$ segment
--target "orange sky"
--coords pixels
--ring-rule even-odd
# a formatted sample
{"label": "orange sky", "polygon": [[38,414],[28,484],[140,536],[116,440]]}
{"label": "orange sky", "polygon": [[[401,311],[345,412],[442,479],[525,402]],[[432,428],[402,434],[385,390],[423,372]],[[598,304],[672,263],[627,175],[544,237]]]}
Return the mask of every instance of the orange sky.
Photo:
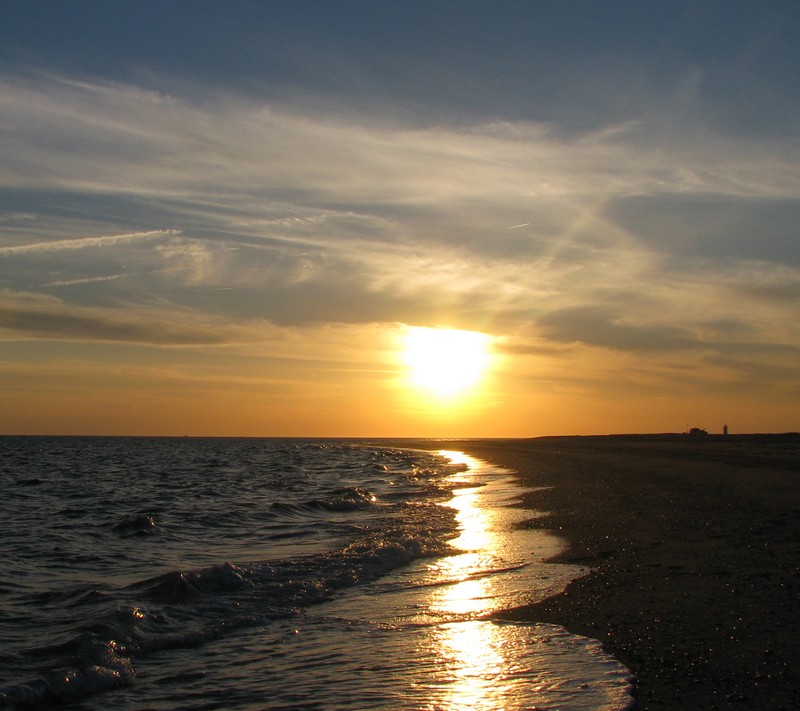
{"label": "orange sky", "polygon": [[[334,436],[521,437],[562,433],[647,432],[681,431],[696,425],[717,433],[727,423],[732,432],[790,431],[797,415],[792,392],[761,397],[754,390],[743,394],[721,374],[675,360],[654,367],[646,358],[612,357],[608,354],[575,347],[561,354],[519,354],[505,350],[501,338],[493,344],[489,364],[478,382],[457,393],[442,395],[415,385],[403,359],[402,326],[368,328],[365,339],[371,346],[357,343],[359,328],[343,328],[341,333],[308,334],[309,343],[298,338],[296,356],[269,357],[257,352],[266,346],[153,348],[90,344],[71,349],[71,343],[39,341],[19,344],[18,350],[39,353],[26,362],[21,358],[3,371],[2,429],[6,433],[22,433],[259,436]],[[578,374],[570,372],[582,360]],[[323,342],[324,352],[313,350]]]}

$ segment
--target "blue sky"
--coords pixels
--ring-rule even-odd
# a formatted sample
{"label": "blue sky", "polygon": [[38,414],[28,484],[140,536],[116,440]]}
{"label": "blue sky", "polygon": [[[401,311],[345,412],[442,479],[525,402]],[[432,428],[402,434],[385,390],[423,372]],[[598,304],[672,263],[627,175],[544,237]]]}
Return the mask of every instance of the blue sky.
{"label": "blue sky", "polygon": [[400,112],[402,119],[416,122],[482,120],[500,118],[556,122],[560,128],[586,129],[661,111],[696,85],[694,116],[731,131],[781,132],[797,120],[796,84],[798,12],[793,2],[565,2],[377,1],[367,2],[219,2],[196,0],[124,2],[8,1],[1,35],[3,64],[9,71],[32,69],[166,87],[185,95],[212,85],[271,101],[296,101],[348,110]]}
{"label": "blue sky", "polygon": [[[799,6],[790,2],[53,2],[5,2],[0,42],[0,381],[10,408],[0,415],[3,430],[212,434],[517,435],[598,431],[679,430],[687,424],[769,431],[800,428],[795,405],[800,379],[800,295]],[[399,397],[396,334],[410,325],[484,331],[494,339],[498,365],[481,398],[444,414]],[[198,401],[227,414],[224,428],[197,412]]]}

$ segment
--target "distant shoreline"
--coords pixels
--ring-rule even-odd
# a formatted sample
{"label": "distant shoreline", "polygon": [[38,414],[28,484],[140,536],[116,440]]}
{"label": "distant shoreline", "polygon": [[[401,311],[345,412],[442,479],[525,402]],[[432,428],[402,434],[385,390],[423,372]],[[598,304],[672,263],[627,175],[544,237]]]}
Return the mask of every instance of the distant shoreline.
{"label": "distant shoreline", "polygon": [[545,442],[572,441],[587,442],[594,441],[601,442],[624,441],[633,442],[702,442],[721,441],[740,442],[777,441],[783,439],[790,441],[800,441],[800,432],[719,434],[713,433],[699,435],[677,433],[622,433],[600,434],[542,435],[527,437],[424,437],[399,436],[393,437],[316,435],[212,435],[140,434],[69,434],[47,433],[0,433],[0,438],[22,437],[41,438],[145,439],[247,439],[317,441],[345,441],[377,443],[409,444],[418,443],[452,443]]}

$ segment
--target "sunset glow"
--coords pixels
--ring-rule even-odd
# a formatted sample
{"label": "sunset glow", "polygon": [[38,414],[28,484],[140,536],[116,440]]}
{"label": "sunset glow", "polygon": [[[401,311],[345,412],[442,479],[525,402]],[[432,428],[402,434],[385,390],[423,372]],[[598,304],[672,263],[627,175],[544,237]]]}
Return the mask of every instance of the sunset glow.
{"label": "sunset glow", "polygon": [[690,426],[735,433],[799,431],[800,351],[798,224],[800,220],[800,95],[793,70],[800,61],[800,5],[785,3],[714,5],[700,12],[693,3],[584,3],[581,10],[559,3],[326,3],[311,14],[299,3],[195,3],[166,11],[159,3],[29,3],[13,0],[0,29],[0,109],[4,156],[0,166],[0,418],[0,433],[273,436],[521,436],[618,432],[678,432]]}
{"label": "sunset glow", "polygon": [[484,334],[468,331],[448,329],[410,328],[405,339],[404,361],[409,370],[409,378],[412,385],[442,397],[457,395],[477,385],[489,364],[490,359],[489,346],[490,338]]}

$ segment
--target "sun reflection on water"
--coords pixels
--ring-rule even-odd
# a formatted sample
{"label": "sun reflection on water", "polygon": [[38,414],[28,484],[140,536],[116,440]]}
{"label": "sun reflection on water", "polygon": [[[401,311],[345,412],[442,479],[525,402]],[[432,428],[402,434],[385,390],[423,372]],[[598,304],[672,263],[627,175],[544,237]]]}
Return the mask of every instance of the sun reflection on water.
{"label": "sun reflection on water", "polygon": [[503,708],[509,694],[503,680],[507,675],[506,660],[498,633],[499,627],[491,623],[474,620],[467,622],[445,624],[437,627],[435,637],[440,649],[441,657],[450,678],[443,701],[445,708],[479,710]]}
{"label": "sun reflection on water", "polygon": [[434,561],[420,561],[376,584],[373,595],[347,596],[326,606],[323,618],[368,621],[368,626],[356,625],[348,629],[349,634],[368,633],[363,644],[348,644],[346,655],[360,659],[359,667],[366,675],[370,670],[389,671],[398,693],[384,689],[384,699],[391,699],[379,707],[424,711],[485,711],[547,708],[580,711],[591,709],[607,711],[630,708],[629,672],[601,652],[599,643],[575,637],[555,625],[500,622],[488,618],[494,612],[530,602],[531,596],[553,594],[581,571],[575,566],[542,564],[542,560],[561,550],[539,532],[518,527],[530,513],[508,505],[519,498],[520,489],[509,473],[458,452],[442,451],[453,463],[466,465],[448,479],[454,487],[452,499],[442,506],[452,507],[459,526],[457,537],[451,540],[452,554]]}
{"label": "sun reflection on water", "polygon": [[494,567],[497,531],[493,530],[491,517],[487,508],[479,506],[481,486],[469,486],[475,474],[480,468],[480,462],[463,453],[444,450],[440,454],[449,457],[454,464],[466,464],[470,469],[454,475],[450,480],[458,486],[447,506],[453,508],[460,532],[458,536],[449,542],[455,549],[461,552],[439,561],[438,569],[442,579],[454,582],[439,589],[431,602],[431,607],[442,613],[463,614],[488,612],[487,601],[493,597],[491,577],[479,577]]}
{"label": "sun reflection on water", "polygon": [[460,452],[442,451],[454,463],[468,465],[468,471],[454,475],[450,480],[457,485],[452,500],[446,504],[454,509],[460,532],[450,543],[459,552],[438,562],[438,571],[443,580],[453,581],[436,589],[429,603],[432,611],[456,621],[443,623],[435,627],[433,642],[437,646],[447,683],[443,689],[446,700],[439,708],[482,710],[503,708],[515,694],[512,669],[505,651],[503,627],[481,618],[498,607],[496,576],[486,573],[497,568],[497,522],[492,519],[491,509],[481,505],[481,486],[469,486],[481,466],[480,462]]}

